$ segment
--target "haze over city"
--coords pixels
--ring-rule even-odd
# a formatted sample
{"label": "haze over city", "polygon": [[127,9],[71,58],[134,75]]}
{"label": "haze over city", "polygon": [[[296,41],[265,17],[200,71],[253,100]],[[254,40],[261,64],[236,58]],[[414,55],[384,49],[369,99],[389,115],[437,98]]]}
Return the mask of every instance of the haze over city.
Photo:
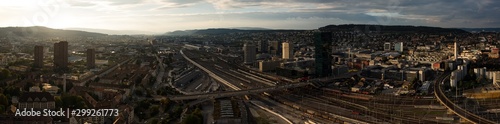
{"label": "haze over city", "polygon": [[0,124],[82,124],[86,123],[101,124],[331,124],[448,124],[452,123],[499,124],[500,117],[500,2],[491,0],[277,0],[270,1],[261,0],[10,0],[0,2],[0,108]]}
{"label": "haze over city", "polygon": [[51,0],[47,1],[39,0],[8,0],[0,2],[1,12],[0,27],[15,26],[42,26],[60,29],[91,29],[124,30],[120,33],[140,33],[151,34],[177,30],[213,28],[252,27],[257,27],[275,29],[313,29],[330,24],[369,24],[392,25],[408,25],[465,28],[475,28],[500,27],[499,1],[489,0],[453,0],[445,1],[423,0],[386,0],[364,1],[356,0],[352,1],[338,0],[327,1],[323,0],[280,0],[272,1],[250,0],[131,0]]}

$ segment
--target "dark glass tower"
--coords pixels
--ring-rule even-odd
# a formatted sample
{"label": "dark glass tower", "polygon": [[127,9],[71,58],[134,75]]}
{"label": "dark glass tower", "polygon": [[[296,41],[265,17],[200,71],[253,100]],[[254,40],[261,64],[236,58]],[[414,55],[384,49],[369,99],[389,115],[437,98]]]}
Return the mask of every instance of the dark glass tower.
{"label": "dark glass tower", "polygon": [[314,54],[315,62],[315,71],[317,76],[320,77],[325,77],[330,76],[332,72],[331,65],[332,58],[330,54],[331,48],[331,44],[333,41],[332,36],[332,32],[316,32],[315,34],[314,32],[315,56]]}

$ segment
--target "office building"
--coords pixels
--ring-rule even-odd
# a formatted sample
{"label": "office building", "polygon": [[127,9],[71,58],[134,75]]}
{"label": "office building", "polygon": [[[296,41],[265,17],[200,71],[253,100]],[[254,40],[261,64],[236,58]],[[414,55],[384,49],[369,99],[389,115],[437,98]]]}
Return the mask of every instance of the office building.
{"label": "office building", "polygon": [[458,58],[459,52],[459,48],[457,42],[455,37],[455,39],[454,42],[455,40],[454,45],[454,60],[457,60]]}
{"label": "office building", "polygon": [[391,49],[391,43],[387,42],[385,43],[384,44],[384,51],[390,51]]}
{"label": "office building", "polygon": [[268,44],[271,45],[267,48],[269,48],[268,52],[269,51],[271,55],[276,56],[280,56],[280,57],[282,56],[281,53],[282,52],[281,47],[282,49],[281,44],[281,42],[277,41],[272,41]]}
{"label": "office building", "polygon": [[283,44],[282,42],[282,58],[285,59],[293,59],[294,53],[293,48],[294,48],[292,43],[288,42],[284,42]]}
{"label": "office building", "polygon": [[397,42],[399,43],[395,43],[394,46],[394,50],[398,52],[403,52],[404,47],[403,46],[403,42]]}
{"label": "office building", "polygon": [[44,50],[43,46],[35,46],[34,51],[34,67],[39,68],[43,67],[44,63],[43,62]]}
{"label": "office building", "polygon": [[95,66],[95,50],[93,49],[87,49],[86,55],[87,65],[88,68],[94,68]]}
{"label": "office building", "polygon": [[267,40],[262,40],[258,41],[258,49],[259,53],[268,53],[268,48],[269,44]]}
{"label": "office building", "polygon": [[315,52],[314,56],[315,60],[315,71],[317,76],[319,77],[323,77],[330,76],[332,72],[331,65],[332,58],[329,52],[331,51],[331,47],[330,47],[333,41],[331,32],[318,32],[314,34],[315,40],[314,38]]}
{"label": "office building", "polygon": [[54,44],[54,68],[57,69],[67,69],[68,63],[68,42],[66,41],[61,41],[59,42]]}
{"label": "office building", "polygon": [[255,62],[256,60],[256,49],[255,45],[249,43],[245,43],[247,44],[244,44],[243,48],[244,54],[244,64],[250,64]]}

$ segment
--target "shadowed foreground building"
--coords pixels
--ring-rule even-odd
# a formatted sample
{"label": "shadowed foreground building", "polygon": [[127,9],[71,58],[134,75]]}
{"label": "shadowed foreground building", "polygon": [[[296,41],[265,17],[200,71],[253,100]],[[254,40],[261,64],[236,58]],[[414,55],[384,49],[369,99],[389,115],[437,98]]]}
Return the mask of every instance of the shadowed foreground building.
{"label": "shadowed foreground building", "polygon": [[59,70],[64,70],[68,68],[68,42],[66,41],[60,41],[62,42],[55,43],[54,46],[54,69]]}
{"label": "shadowed foreground building", "polygon": [[330,76],[332,72],[331,65],[332,58],[329,52],[331,51],[331,43],[333,42],[332,37],[332,33],[330,32],[318,32],[314,34],[315,40],[314,39],[315,51],[314,57],[315,59],[315,71],[317,76],[319,77],[323,77]]}
{"label": "shadowed foreground building", "polygon": [[34,67],[38,68],[42,68],[44,64],[43,61],[43,57],[44,53],[43,46],[35,46],[34,55]]}
{"label": "shadowed foreground building", "polygon": [[87,49],[86,53],[87,67],[90,68],[94,68],[95,66],[95,50],[93,49]]}

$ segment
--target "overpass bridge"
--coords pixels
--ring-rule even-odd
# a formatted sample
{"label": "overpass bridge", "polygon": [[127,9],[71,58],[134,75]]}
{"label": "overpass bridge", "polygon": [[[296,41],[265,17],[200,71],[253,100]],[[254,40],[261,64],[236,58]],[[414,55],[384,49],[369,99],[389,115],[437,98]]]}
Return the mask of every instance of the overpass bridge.
{"label": "overpass bridge", "polygon": [[227,97],[238,96],[266,92],[273,91],[282,90],[290,88],[302,87],[310,84],[312,83],[307,82],[303,82],[301,83],[289,84],[285,85],[281,85],[272,87],[268,87],[251,89],[240,90],[234,91],[214,92],[200,94],[180,95],[176,95],[166,96],[156,97],[155,100],[159,100],[167,98],[171,100],[192,100],[211,99]]}
{"label": "overpass bridge", "polygon": [[449,72],[445,72],[442,76],[438,77],[436,81],[434,83],[434,92],[435,96],[441,104],[445,106],[449,110],[463,119],[464,119],[472,123],[479,124],[477,123],[484,124],[495,124],[497,123],[479,116],[473,113],[472,113],[465,109],[457,105],[449,99],[447,97],[443,91],[442,86],[439,84],[444,84],[444,81],[448,78],[450,77],[451,73]]}

